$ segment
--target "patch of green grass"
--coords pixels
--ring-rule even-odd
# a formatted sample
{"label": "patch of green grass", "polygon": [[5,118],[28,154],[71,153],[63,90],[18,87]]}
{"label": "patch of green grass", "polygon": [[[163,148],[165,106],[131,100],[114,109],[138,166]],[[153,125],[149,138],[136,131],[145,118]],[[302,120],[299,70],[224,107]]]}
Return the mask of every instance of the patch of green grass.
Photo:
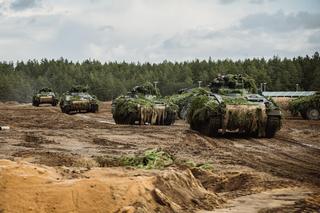
{"label": "patch of green grass", "polygon": [[195,161],[189,160],[175,160],[175,164],[180,165],[182,165],[187,167],[191,169],[194,168],[199,168],[203,170],[213,171],[214,169],[214,167],[212,163],[211,162],[197,163],[193,162]]}
{"label": "patch of green grass", "polygon": [[151,149],[153,150],[148,150],[143,153],[143,155],[137,156],[125,156],[120,159],[121,163],[125,166],[131,166],[139,168],[150,169],[162,169],[173,164],[173,158],[167,153],[163,151],[156,149]]}

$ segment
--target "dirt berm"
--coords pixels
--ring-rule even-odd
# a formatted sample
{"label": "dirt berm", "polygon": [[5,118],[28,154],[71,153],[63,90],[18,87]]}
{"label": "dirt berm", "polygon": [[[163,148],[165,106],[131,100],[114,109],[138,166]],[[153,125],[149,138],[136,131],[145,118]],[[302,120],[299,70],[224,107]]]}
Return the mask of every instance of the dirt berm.
{"label": "dirt berm", "polygon": [[0,160],[0,210],[7,212],[160,212],[189,212],[201,209],[211,210],[223,203],[222,199],[217,197],[214,193],[208,191],[195,179],[190,170],[179,171],[171,170],[158,172],[128,169],[124,168],[95,168],[89,171],[82,173],[81,178],[73,179],[65,179],[64,176],[55,169],[51,167],[37,165],[24,162],[15,162],[7,160]]}

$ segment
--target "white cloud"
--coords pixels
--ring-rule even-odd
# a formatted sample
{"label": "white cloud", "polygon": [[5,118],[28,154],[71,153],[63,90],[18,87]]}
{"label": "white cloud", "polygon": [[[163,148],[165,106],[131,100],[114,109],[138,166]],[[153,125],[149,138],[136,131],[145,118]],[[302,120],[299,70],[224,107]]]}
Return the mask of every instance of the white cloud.
{"label": "white cloud", "polygon": [[315,38],[319,33],[320,18],[319,13],[314,12],[309,3],[302,7],[300,1],[291,1],[289,5],[287,0],[271,1],[257,1],[247,0],[241,1],[181,0],[106,0],[80,0],[76,2],[69,0],[23,0],[20,9],[13,9],[11,5],[19,0],[0,0],[0,57],[4,60],[17,60],[35,58],[55,58],[64,57],[74,60],[82,60],[90,58],[106,61],[110,60],[143,61],[158,62],[164,60],[182,60],[198,58],[242,58],[254,56],[271,56],[276,54],[286,56],[309,54],[320,46],[320,40]]}

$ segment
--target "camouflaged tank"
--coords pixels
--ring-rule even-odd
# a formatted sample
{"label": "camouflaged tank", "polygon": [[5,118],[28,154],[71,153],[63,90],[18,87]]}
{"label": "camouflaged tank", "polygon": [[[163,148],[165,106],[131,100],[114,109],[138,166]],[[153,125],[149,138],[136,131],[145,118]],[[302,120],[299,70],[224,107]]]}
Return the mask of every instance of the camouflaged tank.
{"label": "camouflaged tank", "polygon": [[314,95],[300,98],[293,100],[290,102],[289,103],[289,109],[292,115],[296,115],[295,116],[299,114],[304,118],[302,119],[315,120],[319,120],[320,118],[320,92],[316,92]]}
{"label": "camouflaged tank", "polygon": [[187,120],[190,125],[190,128],[209,136],[214,136],[219,133],[233,132],[244,133],[256,137],[265,137],[270,138],[274,136],[277,131],[281,128],[281,113],[279,109],[273,101],[269,100],[263,96],[256,93],[256,86],[254,80],[248,77],[244,77],[240,75],[224,75],[216,78],[209,86],[211,92],[208,94],[198,94],[194,95],[189,105],[187,116]]}
{"label": "camouflaged tank", "polygon": [[71,90],[63,94],[60,100],[60,107],[62,112],[65,113],[69,114],[72,112],[91,112],[96,113],[99,109],[99,104],[97,98],[94,96],[89,94],[87,88],[78,86],[76,86],[71,88]]}
{"label": "camouflaged tank", "polygon": [[112,113],[116,124],[137,124],[142,125],[146,124],[157,125],[170,125],[175,122],[177,106],[168,102],[160,97],[159,91],[150,83],[143,84],[145,85],[135,87],[126,95],[121,96],[115,99],[112,104]]}
{"label": "camouflaged tank", "polygon": [[32,101],[32,105],[37,107],[41,104],[51,104],[52,106],[56,106],[58,104],[58,100],[56,95],[53,91],[52,89],[48,88],[41,88],[37,93],[33,95]]}

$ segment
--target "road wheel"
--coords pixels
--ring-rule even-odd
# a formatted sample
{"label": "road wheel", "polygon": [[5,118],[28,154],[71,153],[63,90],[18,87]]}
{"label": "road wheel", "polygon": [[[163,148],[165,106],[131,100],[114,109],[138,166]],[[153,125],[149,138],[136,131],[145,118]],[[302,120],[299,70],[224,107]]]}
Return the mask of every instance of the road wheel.
{"label": "road wheel", "polygon": [[314,108],[311,108],[307,110],[307,119],[312,120],[318,120],[320,118],[320,114],[319,110],[318,110]]}
{"label": "road wheel", "polygon": [[94,105],[91,105],[91,112],[95,113],[98,112],[99,108],[100,107],[96,104],[92,104]]}
{"label": "road wheel", "polygon": [[58,101],[54,99],[52,103],[52,106],[56,106],[58,102]]}
{"label": "road wheel", "polygon": [[70,114],[70,107],[68,106],[64,106],[62,111],[67,114]]}
{"label": "road wheel", "polygon": [[32,103],[33,106],[37,106],[38,107],[39,106],[39,102],[37,100],[33,100]]}
{"label": "road wheel", "polygon": [[271,138],[274,137],[277,131],[280,127],[281,126],[280,117],[268,117],[266,129],[266,136],[267,138]]}
{"label": "road wheel", "polygon": [[211,137],[217,136],[218,135],[218,131],[220,127],[221,121],[219,117],[215,117],[207,120],[207,122],[203,122],[199,128],[199,132],[200,132],[205,135]]}
{"label": "road wheel", "polygon": [[164,125],[170,125],[174,123],[175,122],[175,118],[176,116],[175,112],[170,112],[170,111],[166,113],[166,117],[164,119]]}
{"label": "road wheel", "polygon": [[308,119],[307,114],[307,112],[305,111],[301,111],[300,113],[302,118],[304,119]]}

